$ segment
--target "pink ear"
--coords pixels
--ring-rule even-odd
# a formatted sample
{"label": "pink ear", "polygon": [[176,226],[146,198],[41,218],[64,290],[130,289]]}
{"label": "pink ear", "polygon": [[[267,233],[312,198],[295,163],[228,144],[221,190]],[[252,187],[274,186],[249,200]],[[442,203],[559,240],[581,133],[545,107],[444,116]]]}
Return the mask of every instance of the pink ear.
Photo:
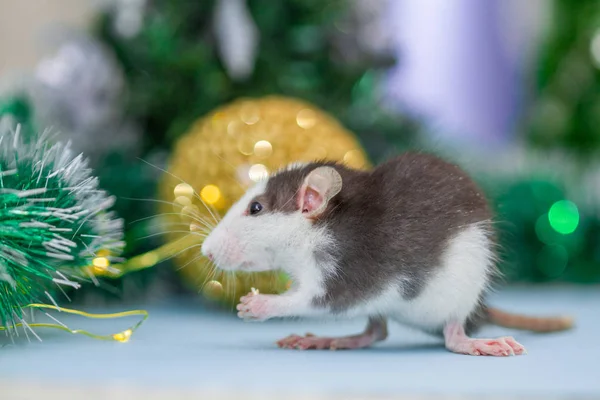
{"label": "pink ear", "polygon": [[310,173],[306,178],[301,188],[299,195],[299,206],[303,214],[309,217],[319,216],[325,209],[330,199],[339,193],[342,187],[342,179],[338,172],[333,167],[319,167]]}
{"label": "pink ear", "polygon": [[301,191],[300,195],[302,212],[305,213],[311,214],[320,208],[323,203],[323,196],[320,194],[313,188],[309,186],[304,186]]}

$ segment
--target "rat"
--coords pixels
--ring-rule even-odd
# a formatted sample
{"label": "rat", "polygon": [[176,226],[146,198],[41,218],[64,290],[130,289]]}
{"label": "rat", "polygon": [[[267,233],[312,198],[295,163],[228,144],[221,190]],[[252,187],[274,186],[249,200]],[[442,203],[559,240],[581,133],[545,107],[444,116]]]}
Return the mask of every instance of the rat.
{"label": "rat", "polygon": [[337,338],[311,335],[291,335],[276,342],[280,347],[298,349],[354,349],[367,347],[386,339],[388,319],[441,337],[449,351],[461,354],[499,356],[526,354],[525,348],[512,337],[485,339],[471,337],[481,326],[488,323],[510,328],[542,332],[560,331],[572,327],[572,319],[564,317],[537,318],[512,314],[488,306],[484,300],[500,275],[497,265],[497,243],[493,213],[483,192],[463,169],[434,155],[407,151],[369,170],[352,169],[340,163],[327,161],[292,164],[254,185],[232,206],[202,244],[201,252],[221,270],[250,272],[282,269],[292,277],[292,287],[282,294],[261,294],[254,291],[241,298],[237,308],[239,317],[249,321],[262,321],[279,317],[366,317],[368,324],[363,333]]}

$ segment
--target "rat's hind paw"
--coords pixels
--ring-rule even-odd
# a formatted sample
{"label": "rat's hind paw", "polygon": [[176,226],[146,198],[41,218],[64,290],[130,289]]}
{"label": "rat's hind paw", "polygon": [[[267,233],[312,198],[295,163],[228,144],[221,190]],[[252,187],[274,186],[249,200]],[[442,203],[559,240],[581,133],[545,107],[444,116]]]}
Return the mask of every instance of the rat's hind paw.
{"label": "rat's hind paw", "polygon": [[332,350],[345,349],[357,349],[367,347],[373,344],[376,340],[376,336],[370,332],[366,332],[362,334],[338,338],[320,337],[307,333],[304,337],[296,335],[291,335],[278,341],[277,344],[280,348],[284,348],[304,350],[311,349],[328,349]]}
{"label": "rat's hind paw", "polygon": [[509,356],[526,354],[526,349],[512,337],[500,337],[502,338],[490,339],[467,339],[463,342],[457,343],[455,347],[449,349],[455,352],[465,354],[479,356],[479,355],[488,356]]}
{"label": "rat's hind paw", "polygon": [[521,355],[525,353],[525,348],[517,342],[512,337],[502,337],[495,339],[469,339],[472,341],[466,344],[466,348],[470,355],[504,356]]}
{"label": "rat's hind paw", "polygon": [[527,353],[524,347],[511,337],[502,337],[494,339],[476,339],[468,337],[465,332],[462,324],[453,322],[446,325],[444,329],[445,344],[447,349],[455,353],[479,356],[481,355],[488,356],[504,356],[521,355]]}
{"label": "rat's hind paw", "polygon": [[307,333],[305,337],[293,334],[281,340],[277,341],[277,345],[281,348],[296,349],[302,350],[313,349],[329,349],[331,344],[334,339],[325,337],[318,337],[312,334]]}

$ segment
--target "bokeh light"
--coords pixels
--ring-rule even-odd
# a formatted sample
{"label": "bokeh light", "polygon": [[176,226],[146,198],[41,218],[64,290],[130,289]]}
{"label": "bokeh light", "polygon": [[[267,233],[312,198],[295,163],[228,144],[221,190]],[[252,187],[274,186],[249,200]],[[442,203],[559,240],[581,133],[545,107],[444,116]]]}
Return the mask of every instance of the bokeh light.
{"label": "bokeh light", "polygon": [[238,151],[244,155],[248,156],[252,154],[254,151],[255,142],[251,134],[240,134],[237,140],[237,145]]}
{"label": "bokeh light", "polygon": [[132,334],[133,333],[131,329],[128,329],[120,333],[116,334],[113,335],[113,339],[119,342],[124,343],[128,342]]}
{"label": "bokeh light", "polygon": [[104,269],[108,267],[110,263],[108,259],[105,257],[95,257],[92,262],[93,266],[97,268]]}
{"label": "bokeh light", "polygon": [[300,111],[299,111],[296,118],[297,123],[301,128],[308,129],[312,128],[316,123],[316,115],[314,111],[310,109],[304,109]]}
{"label": "bokeh light", "polygon": [[190,184],[184,183],[180,183],[175,187],[174,192],[175,198],[181,197],[181,196],[190,198],[194,196],[194,191]]}
{"label": "bokeh light", "polygon": [[259,164],[255,164],[250,167],[249,172],[249,176],[252,181],[257,182],[264,179],[268,177],[268,170],[265,165]]}
{"label": "bokeh light", "polygon": [[261,141],[256,142],[254,146],[254,154],[259,157],[261,158],[265,158],[270,156],[271,155],[273,151],[272,146],[270,142],[265,140],[259,140]]}
{"label": "bokeh light", "polygon": [[556,231],[564,235],[573,233],[577,228],[580,218],[577,206],[572,202],[568,200],[562,200],[553,204],[548,213],[548,217],[551,227]]}
{"label": "bokeh light", "polygon": [[186,222],[190,220],[195,220],[199,218],[200,214],[199,210],[197,206],[192,204],[193,205],[183,207],[181,211],[181,217],[184,222]]}
{"label": "bokeh light", "polygon": [[200,195],[203,201],[207,203],[212,205],[218,202],[221,197],[221,192],[220,190],[217,186],[211,184],[204,186],[203,189],[202,188]]}
{"label": "bokeh light", "polygon": [[92,271],[94,275],[100,275],[106,273],[109,266],[110,266],[110,262],[108,258],[104,257],[97,257],[92,260],[92,267],[93,265]]}
{"label": "bokeh light", "polygon": [[244,123],[248,125],[252,125],[256,123],[260,120],[260,108],[255,104],[251,102],[246,102],[241,108],[239,114],[240,118]]}
{"label": "bokeh light", "polygon": [[558,234],[550,225],[548,214],[543,214],[536,220],[535,227],[535,231],[538,238],[542,243],[548,244],[552,244],[556,242]]}
{"label": "bokeh light", "polygon": [[345,163],[350,167],[359,169],[364,167],[364,159],[359,151],[355,150],[351,150],[347,152],[346,152],[343,158],[344,163]]}
{"label": "bokeh light", "polygon": [[202,291],[203,291],[204,296],[205,296],[210,299],[216,299],[220,298],[223,294],[223,287],[221,283],[219,281],[215,280],[211,280],[205,284]]}
{"label": "bokeh light", "polygon": [[192,204],[190,197],[184,196],[180,196],[175,199],[175,206],[176,208],[180,206],[188,206]]}
{"label": "bokeh light", "polygon": [[598,29],[594,34],[592,40],[590,44],[590,54],[593,62],[596,66],[596,67],[600,68],[600,29]]}
{"label": "bokeh light", "polygon": [[539,252],[537,259],[537,268],[546,276],[550,278],[556,278],[563,274],[567,266],[569,259],[569,254],[566,248],[561,245],[547,245]]}

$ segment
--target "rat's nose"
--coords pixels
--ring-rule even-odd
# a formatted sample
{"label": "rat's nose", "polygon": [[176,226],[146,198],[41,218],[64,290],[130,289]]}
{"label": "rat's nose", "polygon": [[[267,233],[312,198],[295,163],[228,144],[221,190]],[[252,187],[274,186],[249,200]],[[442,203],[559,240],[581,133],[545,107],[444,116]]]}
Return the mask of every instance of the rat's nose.
{"label": "rat's nose", "polygon": [[202,244],[201,249],[201,253],[205,256],[211,261],[214,261],[214,257],[212,252],[208,247],[206,241]]}

